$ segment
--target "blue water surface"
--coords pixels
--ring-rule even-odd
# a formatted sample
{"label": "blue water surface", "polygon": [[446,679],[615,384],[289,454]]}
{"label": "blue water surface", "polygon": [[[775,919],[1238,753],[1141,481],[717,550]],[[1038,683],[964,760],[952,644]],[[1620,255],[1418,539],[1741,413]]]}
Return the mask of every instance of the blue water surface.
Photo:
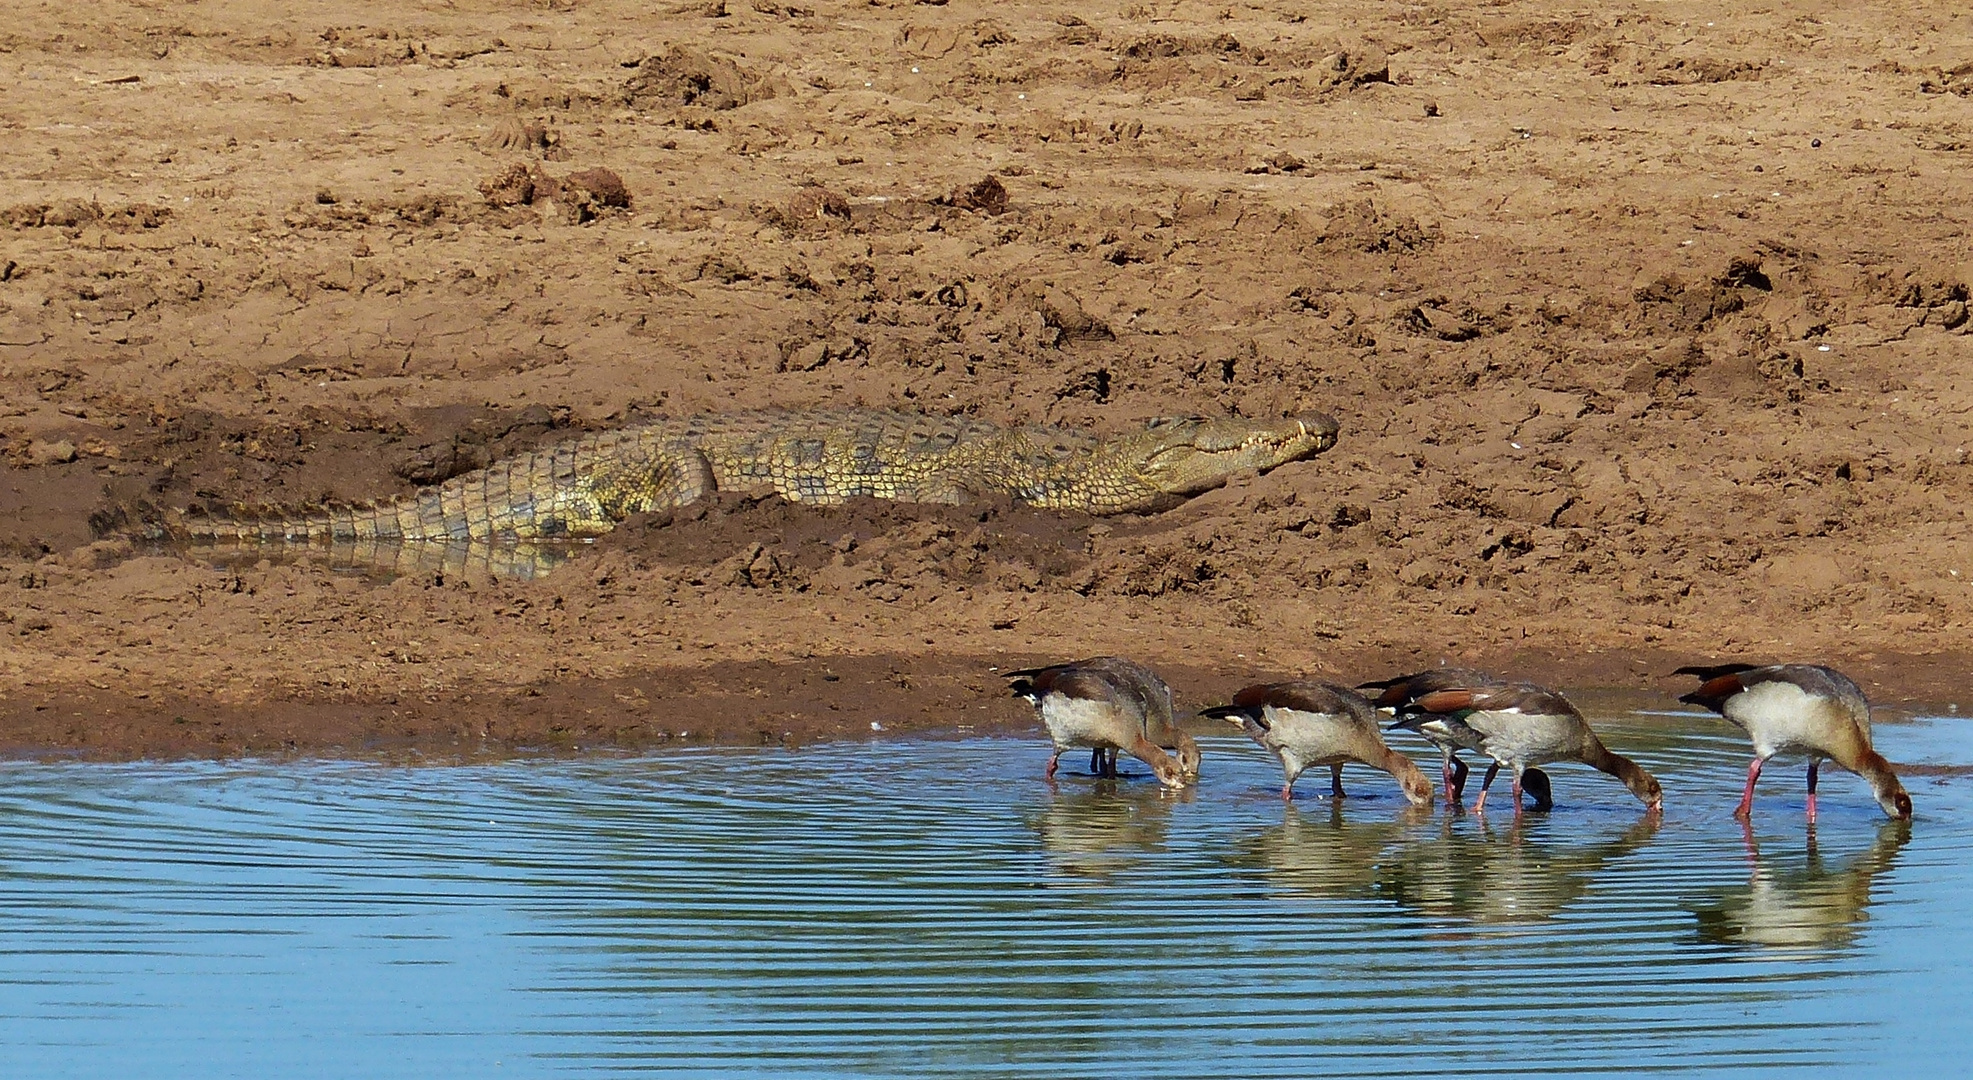
{"label": "blue water surface", "polygon": [[[1277,766],[1243,738],[1206,737],[1202,784],[1174,797],[1146,778],[1041,780],[1042,742],[1003,738],[677,751],[655,757],[410,767],[354,763],[0,764],[0,1072],[9,1077],[381,1077],[669,1074],[1029,1077],[1555,1074],[1912,1071],[1965,1061],[1973,931],[1965,915],[1973,831],[1968,777],[1911,776],[1917,821],[1889,823],[1855,777],[1828,772],[1816,828],[1804,825],[1801,768],[1778,761],[1763,780],[1751,834],[1731,817],[1747,758],[1745,738],[1714,718],[1621,711],[1591,716],[1609,743],[1658,773],[1667,792],[1663,822],[1651,822],[1621,785],[1581,767],[1557,766],[1553,814],[1472,816],[1409,809],[1386,775],[1353,768],[1340,804],[1317,769],[1284,807]],[[1973,758],[1961,720],[1880,721],[1877,743],[1894,761],[1954,765]]]}

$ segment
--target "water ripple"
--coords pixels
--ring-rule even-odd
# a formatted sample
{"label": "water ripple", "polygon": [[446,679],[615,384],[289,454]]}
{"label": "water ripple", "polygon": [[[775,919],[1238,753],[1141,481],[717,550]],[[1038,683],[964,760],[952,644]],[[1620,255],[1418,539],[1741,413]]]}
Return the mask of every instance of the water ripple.
{"label": "water ripple", "polygon": [[[1608,739],[1658,773],[1668,790],[1665,819],[1654,823],[1619,785],[1581,768],[1556,769],[1556,813],[1478,818],[1412,810],[1380,774],[1350,775],[1352,799],[1277,801],[1278,771],[1248,743],[1207,736],[1205,782],[1175,796],[1146,779],[1040,781],[1043,746],[1009,738],[677,753],[660,758],[413,769],[346,764],[0,765],[0,1056],[18,1076],[173,1076],[722,1073],[1001,1077],[1241,1076],[1797,1071],[1951,1062],[1968,1048],[1955,1023],[1973,942],[1959,911],[1972,818],[1963,775],[1916,778],[1917,823],[1886,823],[1859,781],[1830,776],[1817,830],[1804,828],[1800,770],[1776,767],[1764,781],[1751,833],[1730,818],[1748,752],[1717,720],[1642,712],[1597,718]],[[1894,760],[1956,764],[1958,720],[1883,723],[1879,741]]]}

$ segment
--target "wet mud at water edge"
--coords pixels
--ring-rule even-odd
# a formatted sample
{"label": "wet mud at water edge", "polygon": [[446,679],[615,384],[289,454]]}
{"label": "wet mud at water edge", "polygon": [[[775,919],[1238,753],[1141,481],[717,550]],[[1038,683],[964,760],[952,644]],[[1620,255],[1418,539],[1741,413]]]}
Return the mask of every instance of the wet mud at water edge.
{"label": "wet mud at water edge", "polygon": [[[86,689],[29,687],[0,699],[0,758],[113,761],[194,758],[376,757],[389,760],[462,761],[548,754],[615,753],[721,745],[799,747],[817,743],[879,741],[925,734],[1023,736],[1047,744],[1033,707],[1011,695],[1002,672],[1061,658],[1035,652],[955,658],[931,652],[909,656],[812,656],[777,662],[703,662],[604,678],[559,676],[516,687],[498,682],[434,686],[422,693],[370,698],[318,689],[258,689],[244,700],[219,700],[198,691],[137,692],[93,680]],[[1669,676],[1674,656],[1561,656],[1523,653],[1498,655],[1496,671],[1624,689],[1573,691],[1571,698],[1591,712],[1612,702],[1643,708],[1684,708],[1675,701],[1691,680]],[[1890,683],[1943,705],[1878,705],[1878,722],[1929,711],[1955,718],[1961,708],[1956,670],[1922,659],[1889,657],[1864,680],[1866,691],[1882,694]],[[1236,657],[1233,663],[1163,665],[1159,671],[1173,685],[1182,719],[1201,707],[1227,702],[1241,686],[1295,671],[1270,667],[1264,659]],[[1420,658],[1386,650],[1336,655],[1326,677],[1346,682],[1416,668]],[[1219,734],[1218,722],[1187,719],[1191,730]],[[1955,775],[1956,765],[1933,765],[1933,775]]]}
{"label": "wet mud at water edge", "polygon": [[[0,76],[16,88],[0,118],[0,714],[6,746],[131,756],[392,746],[647,744],[688,730],[742,743],[1005,715],[980,667],[1111,653],[1186,672],[1188,704],[1244,677],[1373,676],[1450,660],[1559,684],[1657,688],[1675,666],[1724,660],[1828,662],[1858,677],[1878,702],[1952,704],[1973,667],[1973,468],[1967,461],[1973,19],[1931,3],[1722,13],[1702,3],[1368,5],[701,3],[311,5],[303,9],[221,0],[171,15],[122,1],[17,12],[0,39]],[[118,525],[143,509],[388,499],[576,433],[709,410],[881,407],[1118,433],[1156,416],[1334,414],[1337,447],[1150,517],[1095,520],[1001,506],[800,508],[735,492],[687,513],[634,521],[531,581],[442,560],[382,581],[331,552],[201,561],[134,545]],[[832,664],[867,696],[817,713],[799,691]]]}
{"label": "wet mud at water edge", "polygon": [[[647,757],[543,759],[418,768],[340,762],[0,763],[0,932],[0,1053],[30,1075],[61,1072],[142,1046],[147,1075],[346,1073],[350,1075],[687,1073],[900,1076],[1181,1076],[1633,1075],[1639,1069],[1723,1074],[1852,1073],[1859,1059],[1905,1074],[1947,1068],[1970,1050],[1957,1016],[1973,946],[1963,911],[1973,794],[1965,775],[1915,781],[1916,821],[1887,821],[1854,776],[1825,777],[1817,826],[1807,827],[1800,770],[1775,768],[1763,782],[1750,828],[1731,818],[1745,761],[1745,740],[1714,719],[1610,707],[1589,710],[1599,731],[1666,781],[1665,814],[1649,817],[1621,786],[1581,766],[1556,766],[1554,812],[1479,816],[1409,806],[1387,775],[1350,768],[1343,801],[1309,791],[1283,806],[1276,763],[1244,739],[1207,734],[1200,785],[1168,794],[1131,761],[1122,780],[1096,780],[1071,758],[1052,786],[1041,779],[1042,743],[990,737],[671,751]],[[1918,717],[1879,723],[1878,744],[1898,760],[1939,767],[1965,761],[1958,720]]]}

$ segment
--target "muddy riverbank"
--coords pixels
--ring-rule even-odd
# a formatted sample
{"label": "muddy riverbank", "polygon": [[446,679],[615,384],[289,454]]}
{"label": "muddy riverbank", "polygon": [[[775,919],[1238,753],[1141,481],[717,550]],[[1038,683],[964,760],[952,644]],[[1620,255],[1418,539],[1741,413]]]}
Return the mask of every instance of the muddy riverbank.
{"label": "muddy riverbank", "polygon": [[[684,735],[745,742],[1026,721],[985,668],[1116,651],[1165,667],[1193,705],[1251,675],[1358,676],[1455,659],[1571,686],[1662,687],[1677,664],[1715,658],[1824,660],[1856,674],[1878,700],[1951,703],[1973,668],[1968,263],[1973,24],[1915,3],[1848,11],[1788,3],[1724,20],[1707,4],[1369,6],[700,4],[314,6],[292,10],[228,0],[166,14],[141,5],[22,11],[0,35],[0,72],[22,92],[0,105],[0,577],[0,743],[18,752],[167,755],[414,747],[643,745]],[[122,530],[144,507],[386,498],[577,431],[709,409],[867,405],[1118,431],[1157,415],[1334,413],[1343,425],[1337,448],[1151,517],[1095,520],[1007,506],[801,508],[742,495],[628,526],[531,583],[425,572],[387,580],[302,559],[213,563],[131,545]]]}

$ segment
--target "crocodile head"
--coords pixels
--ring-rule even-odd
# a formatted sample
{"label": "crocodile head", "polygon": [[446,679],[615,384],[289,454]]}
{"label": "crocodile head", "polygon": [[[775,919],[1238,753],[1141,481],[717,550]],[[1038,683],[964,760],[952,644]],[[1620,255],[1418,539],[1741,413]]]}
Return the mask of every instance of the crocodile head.
{"label": "crocodile head", "polygon": [[1121,449],[1127,447],[1135,468],[1144,482],[1165,495],[1182,499],[1217,488],[1238,476],[1263,472],[1285,463],[1310,457],[1334,446],[1338,431],[1336,420],[1322,413],[1311,413],[1295,418],[1271,420],[1234,418],[1228,419],[1183,418],[1154,421],[1142,431],[1118,440]]}

